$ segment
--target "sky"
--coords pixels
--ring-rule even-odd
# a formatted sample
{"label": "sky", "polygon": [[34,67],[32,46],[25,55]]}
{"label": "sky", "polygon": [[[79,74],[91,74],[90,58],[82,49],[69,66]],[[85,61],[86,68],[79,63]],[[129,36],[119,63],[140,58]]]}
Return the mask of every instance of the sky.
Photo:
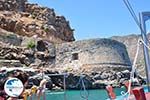
{"label": "sky", "polygon": [[[140,34],[140,31],[132,17],[126,7],[122,0],[29,0],[30,3],[37,3],[42,6],[45,6],[50,8],[54,8],[55,11],[57,15],[63,15],[70,23],[71,28],[74,29],[75,29],[74,34],[76,40],[80,40],[92,38],[107,38],[113,36],[122,36],[130,34]],[[138,17],[139,12],[144,11],[150,11],[150,0],[129,0],[134,10]],[[148,21],[147,24],[147,28],[149,28],[150,30],[150,21]]]}

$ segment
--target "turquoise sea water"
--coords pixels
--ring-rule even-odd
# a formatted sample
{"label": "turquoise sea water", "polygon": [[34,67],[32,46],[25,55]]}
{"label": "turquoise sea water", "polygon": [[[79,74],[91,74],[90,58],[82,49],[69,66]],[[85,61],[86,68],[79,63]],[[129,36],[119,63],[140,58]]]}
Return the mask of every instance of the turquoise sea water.
{"label": "turquoise sea water", "polygon": [[[108,98],[107,91],[105,90],[99,89],[101,90],[88,90],[88,93],[83,91],[77,90],[67,91],[66,94],[66,100],[87,100],[83,98],[87,95],[88,95],[88,100],[107,100]],[[65,100],[64,97],[64,96],[63,92],[53,92],[47,91],[46,94],[46,100]],[[123,88],[119,88],[115,89],[115,94],[116,92],[117,96],[121,95],[121,91],[125,91],[125,89]]]}
{"label": "turquoise sea water", "polygon": [[[87,100],[87,99],[85,99],[82,97],[87,95],[87,91],[86,93],[82,91],[76,90],[72,90],[70,91],[66,91],[66,99],[63,97],[65,97],[63,92],[55,92],[47,91],[46,94],[46,100]],[[102,89],[98,89],[100,90],[88,90],[88,99],[89,100],[109,100],[108,98],[107,91]],[[115,94],[116,92],[117,98],[116,100],[123,100],[124,97],[121,96],[121,92],[126,90],[124,89],[126,88],[118,88],[114,89]],[[146,87],[144,87],[145,92],[146,92],[148,91]],[[43,98],[40,99],[43,100]],[[28,100],[30,100],[29,98]]]}

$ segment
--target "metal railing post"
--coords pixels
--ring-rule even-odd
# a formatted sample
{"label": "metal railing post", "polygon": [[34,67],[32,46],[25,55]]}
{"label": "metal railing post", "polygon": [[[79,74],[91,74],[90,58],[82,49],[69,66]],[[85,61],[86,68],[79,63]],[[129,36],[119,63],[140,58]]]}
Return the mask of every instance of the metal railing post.
{"label": "metal railing post", "polygon": [[[139,15],[140,22],[141,26],[141,34],[142,38],[146,45],[148,45],[148,42],[146,34],[146,23],[145,25],[146,20],[150,19],[148,17],[150,16],[150,12],[141,12]],[[145,62],[145,66],[147,81],[148,90],[150,93],[150,63],[149,52],[148,48],[144,45],[143,46],[144,56]]]}

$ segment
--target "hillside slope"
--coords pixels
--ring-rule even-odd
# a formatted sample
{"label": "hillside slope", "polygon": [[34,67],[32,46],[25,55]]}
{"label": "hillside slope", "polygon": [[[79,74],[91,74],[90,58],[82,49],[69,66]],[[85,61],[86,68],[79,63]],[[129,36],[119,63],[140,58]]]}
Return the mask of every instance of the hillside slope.
{"label": "hillside slope", "polygon": [[[114,36],[110,38],[118,41],[121,42],[126,45],[127,50],[130,58],[131,60],[131,62],[133,62],[136,52],[137,47],[138,39],[142,37],[139,35],[131,34],[133,35],[121,36]],[[141,43],[139,53],[138,55],[137,62],[136,64],[138,69],[137,70],[138,73],[145,77],[146,76],[145,73],[145,68],[144,57],[143,50],[143,46]],[[150,33],[148,34],[147,35],[147,36],[150,41]]]}
{"label": "hillside slope", "polygon": [[31,4],[26,1],[28,0],[1,0],[0,3],[0,28],[10,32],[13,32],[21,36],[33,37],[37,38],[41,38],[48,41],[53,42],[57,42],[59,43],[67,41],[68,42],[73,41],[75,40],[73,34],[73,28],[72,30],[69,24],[69,21],[66,20],[64,16],[57,16],[54,11],[55,10],[50,8],[44,7],[40,7],[39,5],[35,4]]}

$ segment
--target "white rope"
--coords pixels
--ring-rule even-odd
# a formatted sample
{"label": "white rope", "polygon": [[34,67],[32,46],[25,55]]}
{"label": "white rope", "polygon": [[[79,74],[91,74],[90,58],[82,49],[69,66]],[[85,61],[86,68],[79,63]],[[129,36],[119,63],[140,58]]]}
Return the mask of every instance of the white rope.
{"label": "white rope", "polygon": [[[89,96],[89,92],[87,90],[85,86],[84,79],[83,80],[84,76],[82,75],[80,76],[81,80],[81,85],[80,83],[81,87],[80,94],[81,98],[85,99],[83,100],[88,100]],[[83,95],[82,93],[82,88],[84,93]]]}
{"label": "white rope", "polygon": [[140,30],[144,31],[143,30],[138,19],[138,18],[135,13],[134,8],[133,10],[132,6],[128,0],[123,0],[124,3],[132,16],[134,20],[140,29]]}
{"label": "white rope", "polygon": [[[129,80],[129,87],[128,87],[128,91],[127,92],[124,92],[123,91],[121,93],[122,96],[127,96],[128,95],[127,100],[129,100],[129,97],[131,94],[130,94],[130,91],[131,91],[131,84],[134,78],[134,74],[137,68],[136,67],[137,58],[138,58],[139,50],[140,49],[140,45],[142,41],[142,44],[150,50],[150,47],[148,45],[146,45],[146,43],[142,39],[138,39],[138,42],[137,42],[137,49],[136,49],[136,54],[135,54],[134,61],[133,61],[132,70],[131,69],[130,80]],[[143,68],[142,69],[143,70]],[[129,94],[129,95],[128,94]]]}
{"label": "white rope", "polygon": [[134,73],[136,68],[136,64],[139,52],[140,44],[141,39],[139,39],[137,45],[136,53],[135,56],[132,67],[131,76],[130,78],[134,77]]}
{"label": "white rope", "polygon": [[141,39],[140,41],[142,42],[145,47],[147,47],[150,51],[150,47]]}
{"label": "white rope", "polygon": [[[138,58],[139,50],[140,49],[140,39],[139,38],[137,43],[137,49],[136,49],[136,53],[134,58],[134,60],[132,65],[132,70],[131,70],[130,79],[129,79],[129,86],[127,92],[124,92],[123,91],[121,93],[122,96],[127,96],[128,95],[127,100],[129,100],[129,97],[131,94],[130,94],[130,91],[131,91],[131,84],[133,79],[134,79],[135,68],[136,69],[136,62],[137,62],[137,58]],[[129,95],[128,95],[129,94]]]}
{"label": "white rope", "polygon": [[[137,25],[142,32],[143,33],[145,33],[144,29],[143,29],[139,20],[130,2],[128,1],[130,0],[123,0],[123,1],[130,13]],[[150,45],[150,42],[148,38],[146,36],[146,39]]]}
{"label": "white rope", "polygon": [[137,47],[135,57],[133,62],[132,69],[129,82],[129,87],[127,92],[129,93],[130,96],[131,86],[132,80],[134,79],[134,75],[136,67],[136,64],[139,52],[140,44],[140,40],[139,38],[137,45]]}

